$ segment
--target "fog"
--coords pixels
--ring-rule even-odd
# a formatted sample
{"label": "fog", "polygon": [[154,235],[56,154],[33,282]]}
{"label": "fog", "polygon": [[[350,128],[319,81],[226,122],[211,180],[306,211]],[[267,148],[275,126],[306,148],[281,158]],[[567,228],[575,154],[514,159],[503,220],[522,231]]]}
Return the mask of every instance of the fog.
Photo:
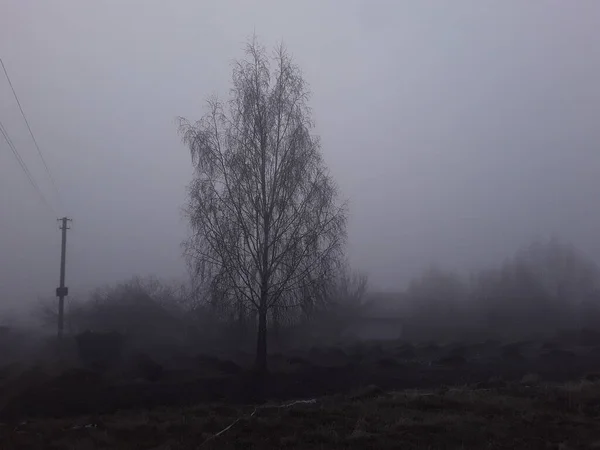
{"label": "fog", "polygon": [[0,76],[0,118],[54,210],[44,207],[3,140],[0,146],[0,300],[3,310],[52,296],[58,284],[60,245],[57,217],[68,216],[74,220],[68,235],[67,284],[74,299],[91,288],[139,275],[154,274],[165,279],[186,279],[180,244],[188,232],[181,211],[192,172],[189,151],[179,141],[176,116],[198,119],[205,111],[205,99],[214,93],[227,97],[231,76],[231,61],[240,56],[245,40],[255,32],[268,48],[283,40],[312,88],[311,104],[324,157],[350,207],[348,254],[353,267],[369,274],[371,288],[395,291],[432,262],[462,272],[502,261],[535,237],[560,236],[599,262],[600,134],[600,48],[597,44],[600,4],[593,1],[501,2],[459,1],[446,3],[363,1],[325,2],[271,2],[123,1],[83,2],[72,0],[45,2],[7,0],[0,7],[0,53],[59,190],[60,199],[53,192],[6,80]]}

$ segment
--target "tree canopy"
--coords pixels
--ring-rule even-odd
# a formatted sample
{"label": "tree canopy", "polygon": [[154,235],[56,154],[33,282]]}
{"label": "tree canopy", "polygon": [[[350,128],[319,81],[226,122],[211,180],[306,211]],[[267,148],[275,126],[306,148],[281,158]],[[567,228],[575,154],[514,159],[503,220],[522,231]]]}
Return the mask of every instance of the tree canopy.
{"label": "tree canopy", "polygon": [[268,312],[282,313],[298,308],[307,308],[321,299],[342,258],[346,235],[346,205],[338,203],[338,192],[321,156],[319,138],[312,133],[313,123],[308,105],[309,91],[300,71],[282,44],[270,55],[254,38],[246,45],[245,58],[234,63],[230,96],[226,103],[215,97],[208,100],[208,113],[195,124],[181,118],[180,133],[191,154],[195,173],[189,188],[189,203],[187,211],[192,233],[186,244],[186,254],[195,274],[208,285],[209,299],[215,307],[247,309],[258,315],[257,362],[259,369],[266,369],[266,337]]}

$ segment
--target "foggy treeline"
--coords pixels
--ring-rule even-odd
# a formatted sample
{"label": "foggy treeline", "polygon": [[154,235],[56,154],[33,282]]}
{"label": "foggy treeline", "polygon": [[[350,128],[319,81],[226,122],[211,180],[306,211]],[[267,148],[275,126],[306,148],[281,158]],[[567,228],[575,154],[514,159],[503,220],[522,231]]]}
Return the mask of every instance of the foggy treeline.
{"label": "foggy treeline", "polygon": [[[328,289],[325,297],[313,311],[272,309],[268,318],[269,349],[271,353],[323,345],[343,345],[359,338],[355,330],[363,320],[383,320],[392,316],[397,318],[398,333],[402,340],[416,342],[482,341],[488,339],[516,340],[553,335],[562,330],[594,328],[600,324],[600,272],[597,265],[574,247],[555,239],[535,242],[518,250],[513,257],[494,267],[480,270],[467,277],[433,266],[425,270],[402,290],[384,293],[370,291],[366,275],[354,273],[346,266]],[[178,355],[204,353],[230,357],[253,352],[257,325],[256,315],[242,305],[216,308],[201,287],[160,281],[156,277],[134,278],[115,285],[96,289],[87,299],[70,301],[66,310],[65,323],[70,338],[86,331],[119,333],[129,349],[147,354],[158,360],[166,360]],[[5,357],[33,356],[42,350],[43,336],[51,337],[56,331],[55,300],[46,298],[30,312],[37,332],[4,329],[4,333],[19,334],[22,344],[12,352],[4,352]]]}
{"label": "foggy treeline", "polygon": [[511,339],[538,337],[553,334],[562,329],[596,327],[600,322],[600,274],[597,264],[575,248],[554,238],[546,241],[537,241],[517,251],[511,259],[493,268],[481,270],[464,279],[450,272],[437,268],[431,268],[411,282],[407,290],[402,294],[407,314],[406,335],[420,339],[494,338]]}

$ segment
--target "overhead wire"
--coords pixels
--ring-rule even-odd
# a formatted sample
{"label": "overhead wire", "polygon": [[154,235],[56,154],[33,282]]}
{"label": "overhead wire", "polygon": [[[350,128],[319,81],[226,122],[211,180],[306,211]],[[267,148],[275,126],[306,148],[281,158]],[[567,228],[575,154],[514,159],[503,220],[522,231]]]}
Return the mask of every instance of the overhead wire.
{"label": "overhead wire", "polygon": [[25,162],[22,158],[15,146],[13,142],[1,121],[0,122],[0,131],[12,152],[26,176],[27,176],[28,180],[34,189],[38,194],[42,200],[43,203],[56,215],[53,208],[48,202],[28,168]]}
{"label": "overhead wire", "polygon": [[17,103],[19,109],[24,120],[30,135],[33,141],[39,156],[43,164],[48,177],[57,195],[57,198],[62,205],[60,192],[56,183],[47,164],[42,152],[40,148],[27,118],[21,105],[21,103],[14,87],[2,58],[0,58],[0,64],[11,89],[14,97]]}

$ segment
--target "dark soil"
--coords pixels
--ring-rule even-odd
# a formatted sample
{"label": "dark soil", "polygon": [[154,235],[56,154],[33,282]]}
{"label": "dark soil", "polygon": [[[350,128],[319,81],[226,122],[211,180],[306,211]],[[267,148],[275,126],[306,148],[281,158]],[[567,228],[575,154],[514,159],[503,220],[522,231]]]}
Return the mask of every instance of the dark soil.
{"label": "dark soil", "polygon": [[[146,409],[164,406],[187,406],[205,402],[221,402],[235,405],[321,396],[347,392],[365,386],[374,384],[386,390],[435,388],[488,382],[492,379],[508,381],[521,380],[525,375],[534,374],[549,382],[562,382],[580,378],[587,374],[600,373],[600,358],[593,353],[594,347],[579,347],[570,349],[562,342],[560,348],[544,349],[542,344],[514,343],[503,346],[497,343],[488,342],[479,344],[460,344],[444,347],[433,344],[415,347],[400,343],[364,343],[348,348],[314,348],[306,352],[295,351],[292,356],[281,354],[271,357],[271,373],[260,379],[233,361],[202,355],[173,367],[158,365],[146,355],[136,357],[131,369],[113,373],[79,369],[49,371],[42,367],[27,369],[11,367],[1,371],[0,420],[13,422],[34,417],[63,417],[84,414],[103,414],[125,409]],[[538,348],[537,353],[531,353],[530,348]]]}
{"label": "dark soil", "polygon": [[3,449],[185,449],[398,449],[591,449],[600,446],[600,384],[584,381],[565,385],[522,386],[518,383],[504,384],[494,388],[480,388],[472,386],[445,389],[390,392],[374,384],[345,395],[330,396],[297,403],[273,403],[260,406],[235,406],[218,403],[179,408],[159,408],[152,410],[123,411],[113,414],[85,415],[69,418],[52,418],[36,419],[0,426],[0,440]]}

